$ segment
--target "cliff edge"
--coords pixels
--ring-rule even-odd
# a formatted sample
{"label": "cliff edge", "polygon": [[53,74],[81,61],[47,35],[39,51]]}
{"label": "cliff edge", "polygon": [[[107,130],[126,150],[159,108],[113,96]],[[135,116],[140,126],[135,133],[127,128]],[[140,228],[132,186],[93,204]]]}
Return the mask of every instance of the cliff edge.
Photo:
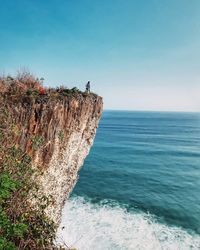
{"label": "cliff edge", "polygon": [[[31,157],[31,163],[32,167],[37,173],[32,176],[37,183],[37,197],[48,197],[48,206],[45,207],[45,212],[48,218],[58,225],[60,221],[61,213],[65,200],[69,195],[73,188],[77,180],[78,172],[88,154],[93,142],[102,112],[103,104],[102,98],[94,94],[81,92],[75,88],[71,89],[67,89],[63,87],[55,89],[43,89],[37,80],[33,79],[26,79],[22,78],[14,79],[7,78],[0,81],[0,100],[1,108],[6,108],[6,112],[1,111],[1,114],[5,113],[9,114],[8,116],[1,118],[1,132],[5,129],[4,125],[6,121],[12,121],[12,137],[11,141],[14,142],[16,148],[20,148],[23,156],[25,154]],[[9,148],[10,140],[3,140],[4,147]],[[37,206],[34,199],[29,199],[33,206]]]}

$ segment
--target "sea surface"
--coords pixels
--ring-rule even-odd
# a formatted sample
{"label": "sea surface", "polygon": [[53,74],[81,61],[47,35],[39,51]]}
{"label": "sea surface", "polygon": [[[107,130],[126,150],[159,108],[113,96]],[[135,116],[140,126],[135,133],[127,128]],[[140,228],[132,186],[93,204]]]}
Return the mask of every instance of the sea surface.
{"label": "sea surface", "polygon": [[118,111],[104,111],[97,133],[94,145],[81,170],[77,184],[69,200],[64,207],[61,225],[58,232],[58,242],[64,242],[67,246],[82,250],[128,250],[134,249],[148,250],[167,249],[171,250],[200,249],[200,113],[140,112]]}

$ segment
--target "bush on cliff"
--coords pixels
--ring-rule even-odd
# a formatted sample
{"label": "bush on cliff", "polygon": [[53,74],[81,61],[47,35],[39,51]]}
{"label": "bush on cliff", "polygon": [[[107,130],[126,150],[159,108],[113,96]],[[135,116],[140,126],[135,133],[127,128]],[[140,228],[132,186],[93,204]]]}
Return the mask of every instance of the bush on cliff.
{"label": "bush on cliff", "polygon": [[[47,97],[49,97],[53,99],[62,99],[65,97],[71,97],[80,95],[84,96],[89,95],[85,92],[81,92],[78,88],[74,87],[70,89],[64,86],[57,87],[56,89],[52,88],[47,88],[43,87],[43,83],[44,79],[43,78],[39,79],[35,77],[30,73],[25,71],[20,72],[16,77],[6,76],[8,77],[0,77],[0,93],[9,94],[9,96],[15,97],[19,97],[23,95],[26,96],[34,98],[41,99]],[[91,94],[94,95],[96,94]]]}

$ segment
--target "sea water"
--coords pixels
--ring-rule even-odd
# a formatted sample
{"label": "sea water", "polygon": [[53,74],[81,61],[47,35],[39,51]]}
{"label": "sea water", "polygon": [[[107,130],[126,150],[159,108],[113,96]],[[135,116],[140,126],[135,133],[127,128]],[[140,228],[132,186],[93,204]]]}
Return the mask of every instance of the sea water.
{"label": "sea water", "polygon": [[62,222],[58,231],[58,242],[64,243],[69,247],[74,247],[81,250],[116,250],[143,249],[147,250],[168,249],[173,250],[200,249],[200,113],[142,112],[116,111],[104,111],[97,133],[94,145],[81,170],[77,184],[63,210]]}

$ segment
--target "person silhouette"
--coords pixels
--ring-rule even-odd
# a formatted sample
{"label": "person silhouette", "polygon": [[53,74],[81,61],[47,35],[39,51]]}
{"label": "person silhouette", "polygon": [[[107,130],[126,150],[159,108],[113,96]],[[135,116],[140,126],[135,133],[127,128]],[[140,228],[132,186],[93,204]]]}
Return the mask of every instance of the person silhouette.
{"label": "person silhouette", "polygon": [[88,81],[86,85],[86,92],[89,93],[90,93],[90,81]]}

